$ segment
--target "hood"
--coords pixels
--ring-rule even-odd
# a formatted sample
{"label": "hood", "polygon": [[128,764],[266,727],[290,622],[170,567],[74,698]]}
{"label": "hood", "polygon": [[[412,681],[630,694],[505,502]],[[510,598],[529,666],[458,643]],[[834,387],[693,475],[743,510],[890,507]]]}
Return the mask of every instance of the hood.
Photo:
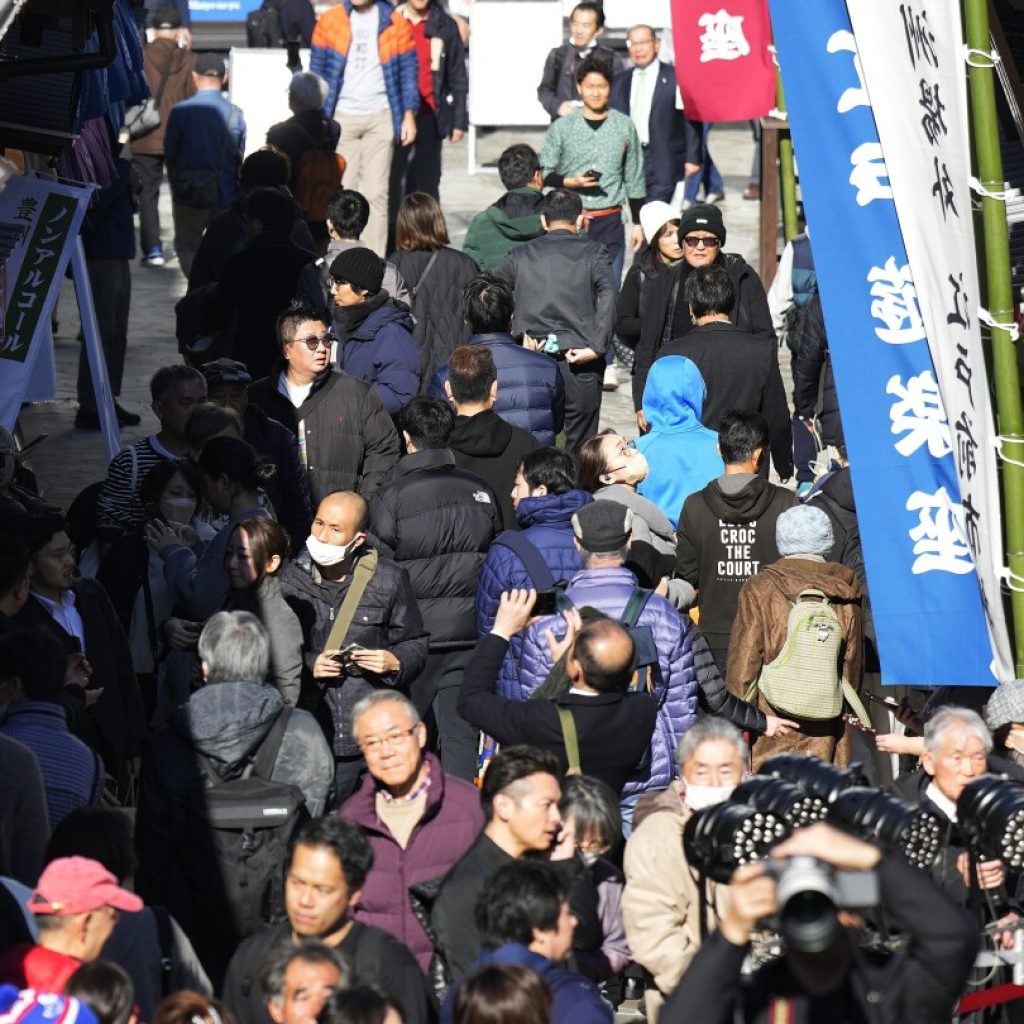
{"label": "hood", "polygon": [[643,396],[643,408],[652,431],[682,432],[699,428],[706,391],[705,383],[695,363],[683,356],[667,356],[654,361],[648,376]]}
{"label": "hood", "polygon": [[646,817],[659,812],[669,812],[680,818],[680,830],[692,814],[692,810],[683,803],[680,791],[681,787],[679,781],[671,783],[668,789],[641,794],[635,808],[632,827],[634,831]]}
{"label": "hood", "polygon": [[760,476],[756,476],[735,494],[727,494],[721,488],[717,480],[711,481],[702,492],[705,501],[710,510],[717,518],[730,522],[748,522],[760,519],[772,502],[775,491],[774,486]]}
{"label": "hood", "polygon": [[538,218],[541,213],[544,199],[543,193],[528,187],[524,187],[508,191],[494,202],[489,209],[501,212],[508,219]]}
{"label": "hood", "polygon": [[764,568],[762,572],[779,591],[791,602],[805,589],[819,589],[832,600],[854,601],[862,596],[854,571],[838,563],[824,562],[796,557],[786,557]]}
{"label": "hood", "polygon": [[512,436],[512,427],[492,410],[486,410],[471,416],[457,416],[454,428],[449,439],[449,446],[467,456],[474,457],[496,457],[501,455],[507,448]]}
{"label": "hood", "polygon": [[845,467],[829,475],[822,483],[820,487],[820,492],[829,498],[846,511],[855,513],[855,503],[852,485],[852,480],[849,468]]}
{"label": "hood", "polygon": [[257,748],[271,728],[283,705],[281,696],[272,686],[250,682],[223,682],[205,686],[196,692],[185,705],[178,709],[177,729],[189,739],[196,750],[211,760],[218,774],[225,777],[241,770],[241,762]]}
{"label": "hood", "polygon": [[658,506],[629,487],[622,484],[613,484],[601,488],[594,492],[594,500],[607,500],[614,501],[631,509],[635,516],[643,520],[653,535],[669,542],[674,553],[677,533],[671,523]]}
{"label": "hood", "polygon": [[522,529],[532,526],[562,527],[571,529],[571,520],[576,511],[593,500],[591,493],[581,490],[571,490],[560,495],[550,495],[539,497],[530,497],[522,499],[516,509],[516,520]]}

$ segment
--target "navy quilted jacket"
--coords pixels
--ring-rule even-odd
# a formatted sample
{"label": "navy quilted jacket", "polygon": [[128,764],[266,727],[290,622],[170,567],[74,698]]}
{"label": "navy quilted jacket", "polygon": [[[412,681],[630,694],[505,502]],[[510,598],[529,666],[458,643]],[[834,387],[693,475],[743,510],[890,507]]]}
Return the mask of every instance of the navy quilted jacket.
{"label": "navy quilted jacket", "polygon": [[[563,494],[521,499],[516,511],[516,518],[525,535],[536,547],[551,571],[555,580],[569,579],[583,567],[573,541],[571,518],[578,509],[593,500],[588,491],[572,490]],[[531,587],[532,583],[521,560],[512,550],[502,545],[492,545],[481,568],[476,594],[477,633],[482,636],[491,631],[502,592],[513,589]],[[502,666],[497,685],[497,692],[508,700],[516,697],[517,669],[521,648],[521,636],[515,636]]]}
{"label": "navy quilted jacket", "polygon": [[[651,757],[647,776],[626,784],[625,793],[665,788],[677,774],[675,752],[680,738],[697,719],[698,685],[692,641],[693,628],[688,618],[680,616],[669,602],[654,593],[649,599],[636,625],[651,629],[658,652],[658,666],[652,667],[651,682],[659,703],[658,716],[651,743]],[[590,606],[616,619],[620,617],[637,584],[636,577],[625,567],[585,569],[573,577],[566,593],[577,607]],[[547,677],[552,665],[544,631],[553,628],[558,636],[564,631],[561,616],[548,616],[530,626],[523,636],[518,679],[519,688],[512,699],[527,699]]]}

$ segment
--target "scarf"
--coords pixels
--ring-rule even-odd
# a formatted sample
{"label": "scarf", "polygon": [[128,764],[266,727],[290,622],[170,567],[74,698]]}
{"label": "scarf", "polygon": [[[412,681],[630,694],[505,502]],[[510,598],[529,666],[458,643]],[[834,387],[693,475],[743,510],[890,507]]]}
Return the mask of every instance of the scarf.
{"label": "scarf", "polygon": [[334,322],[342,340],[348,340],[371,314],[385,305],[389,298],[389,294],[385,289],[367,298],[364,302],[357,305],[344,307],[336,306],[334,312]]}

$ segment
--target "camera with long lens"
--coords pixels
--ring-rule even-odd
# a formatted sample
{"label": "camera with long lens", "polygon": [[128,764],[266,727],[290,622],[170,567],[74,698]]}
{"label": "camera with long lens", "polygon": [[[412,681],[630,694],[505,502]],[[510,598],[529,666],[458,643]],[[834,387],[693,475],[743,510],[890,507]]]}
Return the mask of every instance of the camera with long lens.
{"label": "camera with long lens", "polygon": [[965,786],[957,802],[957,823],[975,850],[985,857],[1002,860],[1008,867],[1018,870],[1024,867],[1024,786],[999,776],[988,774],[977,777]]}

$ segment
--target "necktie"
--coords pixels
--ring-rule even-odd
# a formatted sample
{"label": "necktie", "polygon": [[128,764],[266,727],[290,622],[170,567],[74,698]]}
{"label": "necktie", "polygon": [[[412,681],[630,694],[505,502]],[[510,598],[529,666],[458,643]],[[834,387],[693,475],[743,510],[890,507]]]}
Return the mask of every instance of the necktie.
{"label": "necktie", "polygon": [[646,79],[646,69],[639,69],[634,72],[635,78],[635,89],[631,112],[632,119],[641,143],[646,143],[648,136],[648,120],[649,112],[645,103],[647,86]]}

